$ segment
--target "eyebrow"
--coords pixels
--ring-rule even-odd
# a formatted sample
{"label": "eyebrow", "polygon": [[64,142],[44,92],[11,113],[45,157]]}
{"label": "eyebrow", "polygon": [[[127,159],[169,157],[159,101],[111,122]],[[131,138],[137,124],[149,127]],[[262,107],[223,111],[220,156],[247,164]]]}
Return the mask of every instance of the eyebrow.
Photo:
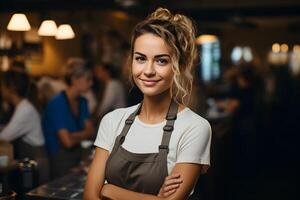
{"label": "eyebrow", "polygon": [[[160,55],[155,55],[154,58],[167,57],[171,58],[170,57],[170,55],[166,54],[158,54]],[[134,54],[137,54],[144,57],[148,57],[144,54],[139,52],[134,52]]]}

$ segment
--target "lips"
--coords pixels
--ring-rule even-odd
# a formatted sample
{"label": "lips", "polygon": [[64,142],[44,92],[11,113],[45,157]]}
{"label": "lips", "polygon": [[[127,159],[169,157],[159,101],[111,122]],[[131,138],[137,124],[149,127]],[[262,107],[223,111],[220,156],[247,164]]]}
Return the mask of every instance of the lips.
{"label": "lips", "polygon": [[156,85],[156,83],[157,83],[161,80],[157,80],[145,79],[140,79],[143,83],[144,85],[150,87]]}

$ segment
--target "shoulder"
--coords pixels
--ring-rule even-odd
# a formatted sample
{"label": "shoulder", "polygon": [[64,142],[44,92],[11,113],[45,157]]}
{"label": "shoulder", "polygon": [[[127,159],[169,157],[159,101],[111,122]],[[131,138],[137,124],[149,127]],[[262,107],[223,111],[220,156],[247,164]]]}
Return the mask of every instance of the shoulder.
{"label": "shoulder", "polygon": [[32,104],[33,103],[30,103],[27,99],[23,99],[19,104],[17,107],[17,110],[20,111],[22,110],[22,112],[29,112],[36,111],[36,110]]}
{"label": "shoulder", "polygon": [[177,124],[175,124],[186,131],[184,132],[191,132],[195,134],[211,134],[211,128],[210,124],[207,120],[190,109],[191,108],[186,107],[185,109],[178,113],[177,120],[176,119]]}
{"label": "shoulder", "polygon": [[178,113],[178,119],[184,121],[188,120],[191,123],[187,123],[193,126],[200,126],[198,125],[205,126],[210,126],[209,122],[204,118],[193,111],[190,108],[186,107],[186,108],[182,110],[182,111]]}
{"label": "shoulder", "polygon": [[[31,120],[32,120],[32,117],[38,116],[39,118],[39,114],[35,107],[34,107],[32,103],[30,103],[27,99],[23,99],[19,104],[16,109],[16,113],[17,115],[21,115],[24,116],[24,119]],[[30,117],[28,119],[28,116],[32,116]]]}
{"label": "shoulder", "polygon": [[64,111],[66,103],[65,97],[63,92],[61,92],[59,93],[52,98],[47,104],[44,114],[46,114],[55,113],[59,111],[60,113]]}
{"label": "shoulder", "polygon": [[57,105],[62,103],[65,99],[65,93],[63,92],[61,92],[57,94],[50,100],[48,105],[51,105],[49,106],[53,105]]}

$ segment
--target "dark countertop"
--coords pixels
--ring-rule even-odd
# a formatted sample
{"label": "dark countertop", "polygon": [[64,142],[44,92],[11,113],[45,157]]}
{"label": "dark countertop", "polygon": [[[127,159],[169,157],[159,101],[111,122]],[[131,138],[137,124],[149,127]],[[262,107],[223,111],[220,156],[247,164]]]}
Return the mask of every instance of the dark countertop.
{"label": "dark countertop", "polygon": [[82,171],[78,171],[76,172],[71,172],[71,173],[64,176],[56,179],[46,184],[40,186],[26,193],[26,198],[29,199],[50,200],[56,199],[57,200],[68,200],[66,199],[75,200],[82,200],[83,198],[83,194],[84,186],[86,178],[86,173]]}

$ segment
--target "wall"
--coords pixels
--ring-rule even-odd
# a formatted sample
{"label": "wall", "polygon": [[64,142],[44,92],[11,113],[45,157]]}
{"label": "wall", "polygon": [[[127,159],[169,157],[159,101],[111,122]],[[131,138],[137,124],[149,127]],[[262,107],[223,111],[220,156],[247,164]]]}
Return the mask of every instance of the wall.
{"label": "wall", "polygon": [[[69,57],[77,57],[82,56],[81,42],[81,37],[85,34],[89,34],[96,38],[95,42],[97,42],[98,48],[101,49],[101,42],[98,38],[105,34],[111,30],[116,30],[124,40],[129,41],[131,30],[138,20],[135,17],[127,15],[121,12],[113,12],[108,10],[106,11],[80,12],[73,13],[59,12],[48,13],[47,15],[52,17],[58,25],[67,22],[71,24],[76,35],[75,39],[58,41],[53,37],[41,37],[41,42],[43,50],[42,60],[39,62],[27,62],[28,68],[30,73],[35,76],[46,75],[44,74],[56,76],[60,74]],[[0,32],[7,32],[10,36],[14,38],[17,32],[6,31],[6,27],[13,13],[0,13]],[[42,20],[42,14],[38,13],[25,13],[30,23],[32,28],[38,28]]]}

